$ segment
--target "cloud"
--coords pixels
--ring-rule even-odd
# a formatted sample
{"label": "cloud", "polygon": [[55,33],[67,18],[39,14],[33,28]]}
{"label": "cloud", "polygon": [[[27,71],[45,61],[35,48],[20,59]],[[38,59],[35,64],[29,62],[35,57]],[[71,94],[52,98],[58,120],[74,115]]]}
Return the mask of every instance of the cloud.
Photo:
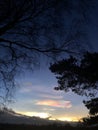
{"label": "cloud", "polygon": [[23,83],[21,88],[19,90],[20,93],[28,93],[34,91],[32,92],[41,93],[49,92],[50,91],[50,87],[49,90],[47,86],[43,86],[39,85],[41,86],[37,85],[33,85],[33,83],[31,82],[25,82],[27,83]]}
{"label": "cloud", "polygon": [[31,82],[27,82],[22,84],[23,88],[22,86],[19,90],[20,93],[28,93],[32,91],[33,90],[33,86]]}
{"label": "cloud", "polygon": [[21,83],[22,88],[21,86],[20,91],[22,93],[24,93],[34,91],[40,93],[50,93],[48,92],[52,93],[50,92],[55,93],[54,89],[53,88],[53,86],[56,86],[54,85],[48,85],[50,84],[44,85],[40,84],[40,86],[37,82],[37,84],[33,83],[33,81],[31,82],[25,82]]}
{"label": "cloud", "polygon": [[24,83],[23,87],[20,88],[19,92],[23,94],[29,94],[29,95],[33,93],[33,96],[37,97],[34,95],[36,94],[38,99],[39,96],[39,98],[44,99],[48,99],[53,100],[51,99],[56,100],[61,100],[64,98],[62,97],[64,96],[60,95],[61,94],[56,91],[54,91],[52,87],[42,86],[34,86],[36,85],[32,86],[34,85],[30,82],[26,82],[28,83]]}
{"label": "cloud", "polygon": [[41,101],[37,101],[36,104],[37,105],[49,106],[63,108],[71,108],[72,106],[72,105],[70,101],[63,101],[49,100],[39,100]]}
{"label": "cloud", "polygon": [[56,110],[52,108],[43,108],[43,111],[51,111],[51,112]]}
{"label": "cloud", "polygon": [[63,99],[63,96],[59,95],[55,94],[57,93],[53,93],[49,92],[51,93],[44,93],[40,94],[40,97],[47,99],[53,99],[58,100]]}

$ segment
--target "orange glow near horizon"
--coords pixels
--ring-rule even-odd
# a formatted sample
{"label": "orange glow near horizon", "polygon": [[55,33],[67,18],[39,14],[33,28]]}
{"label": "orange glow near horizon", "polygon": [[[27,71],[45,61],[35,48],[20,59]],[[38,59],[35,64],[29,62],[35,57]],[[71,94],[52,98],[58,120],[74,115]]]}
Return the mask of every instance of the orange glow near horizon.
{"label": "orange glow near horizon", "polygon": [[79,119],[75,117],[61,117],[57,119],[60,119],[58,120],[65,121],[71,121],[75,122],[79,121]]}
{"label": "orange glow near horizon", "polygon": [[50,117],[52,116],[48,113],[40,112],[16,112],[22,114],[23,115],[30,116],[30,117],[34,116],[42,118],[48,118],[50,116],[49,120],[55,120],[68,121],[77,121],[75,122],[79,121],[79,118],[75,117]]}
{"label": "orange glow near horizon", "polygon": [[40,112],[20,112],[21,114],[32,117],[33,116],[40,117],[41,118],[45,118],[49,117],[49,114],[48,113]]}

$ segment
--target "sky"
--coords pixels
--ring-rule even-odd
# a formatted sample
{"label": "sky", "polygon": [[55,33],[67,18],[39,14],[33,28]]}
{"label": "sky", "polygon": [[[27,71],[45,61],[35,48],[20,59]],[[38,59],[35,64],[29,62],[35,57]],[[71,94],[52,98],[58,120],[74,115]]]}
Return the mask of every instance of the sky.
{"label": "sky", "polygon": [[[55,77],[48,69],[48,67],[45,67],[45,69],[42,69],[40,68],[36,70],[31,74],[26,74],[23,78],[19,79],[19,83],[20,85],[15,97],[15,102],[9,105],[9,107],[13,109],[15,111],[22,114],[32,116],[38,116],[42,118],[46,118],[50,116],[51,116],[51,119],[55,119],[72,121],[76,121],[83,117],[87,116],[88,110],[85,108],[83,103],[81,102],[86,98],[73,94],[75,93],[70,92],[66,93],[62,91],[58,91],[54,90],[54,88],[57,84],[57,81]],[[26,76],[28,75],[28,77]]]}
{"label": "sky", "polygon": [[[35,71],[31,72],[27,70],[26,69],[25,74],[21,75],[18,77],[17,78],[18,83],[19,81],[19,86],[17,86],[17,90],[15,94],[15,96],[14,103],[9,104],[8,107],[13,109],[15,112],[20,113],[25,115],[34,116],[38,116],[44,118],[51,117],[51,119],[55,119],[71,121],[76,121],[83,117],[85,117],[88,115],[88,111],[86,107],[84,106],[83,101],[84,100],[88,98],[80,96],[79,96],[71,92],[66,93],[63,91],[58,91],[54,90],[54,87],[57,86],[57,81],[53,73],[50,72],[48,68],[49,66],[49,64],[45,63],[45,64],[33,70]],[[88,32],[90,32],[88,35],[89,41],[91,44],[91,48],[89,48],[93,51],[98,51],[98,43],[97,45],[98,37],[98,28],[97,24],[98,22],[97,13],[93,16],[92,17],[92,23],[90,27],[89,29],[88,27]],[[96,16],[96,20],[95,18]]]}

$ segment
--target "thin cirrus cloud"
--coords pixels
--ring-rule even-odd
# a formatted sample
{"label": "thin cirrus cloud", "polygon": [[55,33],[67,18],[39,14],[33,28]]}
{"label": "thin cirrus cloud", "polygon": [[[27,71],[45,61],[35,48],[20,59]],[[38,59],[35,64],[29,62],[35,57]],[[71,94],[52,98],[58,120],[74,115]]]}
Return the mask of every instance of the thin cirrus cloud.
{"label": "thin cirrus cloud", "polygon": [[[45,92],[47,92],[51,89],[46,87],[46,86],[33,85],[33,83],[31,82],[27,82],[22,84],[23,87],[21,87],[20,92],[21,93],[28,93],[33,91],[34,92],[40,93]],[[44,90],[44,91],[43,92],[43,90]]]}
{"label": "thin cirrus cloud", "polygon": [[62,100],[63,98],[63,96],[59,94],[58,96],[58,93],[54,92],[56,91],[50,91],[46,92],[48,91],[44,91],[41,93],[39,93],[39,96],[44,99],[57,100]]}
{"label": "thin cirrus cloud", "polygon": [[71,102],[69,101],[63,101],[49,100],[39,100],[41,101],[37,101],[36,104],[37,105],[49,106],[53,107],[64,108],[71,108],[72,106]]}
{"label": "thin cirrus cloud", "polygon": [[26,83],[22,86],[25,86],[23,87],[19,90],[20,93],[29,94],[33,92],[33,93],[37,93],[35,94],[39,96],[38,97],[47,99],[51,99],[52,101],[52,99],[57,100],[62,100],[63,98],[63,96],[59,94],[58,96],[58,93],[56,91],[55,92],[51,86],[51,90],[50,87],[42,86],[33,86],[33,84],[31,83]]}
{"label": "thin cirrus cloud", "polygon": [[40,94],[40,97],[49,99],[53,99],[58,100],[63,99],[63,96],[57,95],[56,96],[54,92],[54,96],[51,92],[50,94]]}

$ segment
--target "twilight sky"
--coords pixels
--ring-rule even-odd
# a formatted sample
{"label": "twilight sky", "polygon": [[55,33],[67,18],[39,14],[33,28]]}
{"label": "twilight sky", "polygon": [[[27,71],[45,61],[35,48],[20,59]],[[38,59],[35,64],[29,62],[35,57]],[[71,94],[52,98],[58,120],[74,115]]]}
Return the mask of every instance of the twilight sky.
{"label": "twilight sky", "polygon": [[83,101],[84,97],[79,96],[72,93],[73,92],[65,93],[60,91],[56,91],[52,88],[55,86],[56,86],[56,80],[54,75],[46,68],[44,70],[40,69],[41,70],[35,70],[30,76],[29,73],[27,78],[27,74],[23,79],[22,77],[20,81],[19,79],[20,84],[20,88],[16,94],[16,100],[14,104],[10,105],[10,107],[14,109],[17,112],[28,115],[33,116],[33,115],[36,116],[45,117],[52,116],[52,118],[54,118],[64,120],[77,120],[82,117],[87,115],[87,110],[82,103],[82,99]]}
{"label": "twilight sky", "polygon": [[[19,78],[17,79],[20,85],[20,86],[16,93],[15,98],[15,103],[11,104],[9,104],[9,108],[10,107],[17,112],[27,115],[32,116],[36,116],[45,117],[52,116],[53,119],[56,119],[72,121],[78,120],[79,118],[84,117],[88,115],[88,111],[82,102],[87,97],[82,97],[75,94],[71,92],[66,93],[62,91],[56,91],[53,89],[57,84],[56,78],[55,77],[48,69],[48,64],[45,64],[38,69],[36,69],[31,73],[27,71],[24,76],[19,76]],[[91,44],[90,50],[93,51],[98,51],[98,43],[97,45],[98,37],[98,22],[97,13],[95,13],[93,17],[92,15],[92,24],[88,26],[88,32],[89,32],[88,36],[88,40]]]}

